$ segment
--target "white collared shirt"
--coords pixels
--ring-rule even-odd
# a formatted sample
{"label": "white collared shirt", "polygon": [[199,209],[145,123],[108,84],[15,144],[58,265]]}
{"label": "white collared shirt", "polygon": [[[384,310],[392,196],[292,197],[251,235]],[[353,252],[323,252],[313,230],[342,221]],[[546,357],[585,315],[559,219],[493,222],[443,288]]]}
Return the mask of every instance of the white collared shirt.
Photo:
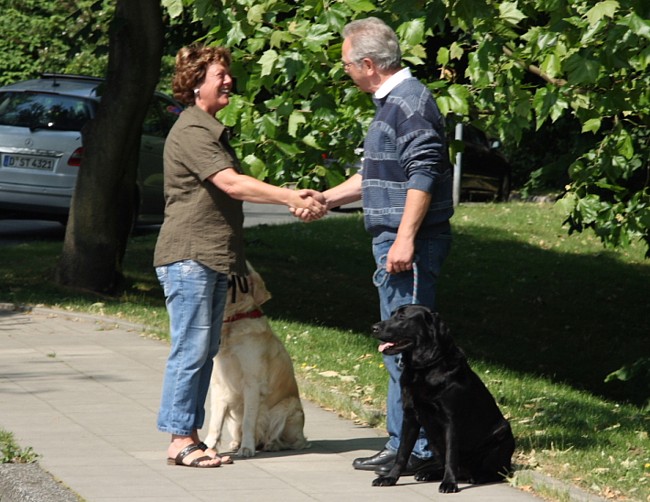
{"label": "white collared shirt", "polygon": [[388,95],[397,85],[408,78],[412,76],[409,68],[404,68],[389,77],[380,87],[374,94],[373,97],[377,99],[381,99]]}

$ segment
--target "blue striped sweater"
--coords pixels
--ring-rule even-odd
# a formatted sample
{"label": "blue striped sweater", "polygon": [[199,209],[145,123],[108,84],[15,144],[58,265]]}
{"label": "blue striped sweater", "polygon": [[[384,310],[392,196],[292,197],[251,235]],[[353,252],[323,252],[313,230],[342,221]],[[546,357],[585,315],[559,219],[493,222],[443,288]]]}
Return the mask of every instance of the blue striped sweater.
{"label": "blue striped sweater", "polygon": [[432,237],[450,230],[449,220],[453,213],[452,188],[452,174],[445,137],[444,120],[430,91],[415,78],[410,77],[398,84],[384,99],[373,99],[377,108],[364,143],[364,160],[362,172],[362,187],[365,227],[373,237],[373,243],[395,239],[402,216],[408,189],[418,189],[432,194],[432,201],[416,238]]}

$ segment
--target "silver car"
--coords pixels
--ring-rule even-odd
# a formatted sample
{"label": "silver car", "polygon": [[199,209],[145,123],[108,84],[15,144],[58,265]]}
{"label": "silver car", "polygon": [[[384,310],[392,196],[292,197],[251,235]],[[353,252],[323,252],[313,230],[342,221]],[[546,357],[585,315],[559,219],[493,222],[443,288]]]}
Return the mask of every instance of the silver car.
{"label": "silver car", "polygon": [[[41,78],[17,83],[0,88],[0,218],[22,218],[55,220],[63,223],[67,221],[70,204],[83,154],[81,129],[87,121],[95,116],[104,83],[103,79],[83,76],[44,74]],[[162,154],[166,135],[183,108],[173,98],[155,92],[144,121],[137,181],[137,209],[139,222],[161,222],[164,211]]]}

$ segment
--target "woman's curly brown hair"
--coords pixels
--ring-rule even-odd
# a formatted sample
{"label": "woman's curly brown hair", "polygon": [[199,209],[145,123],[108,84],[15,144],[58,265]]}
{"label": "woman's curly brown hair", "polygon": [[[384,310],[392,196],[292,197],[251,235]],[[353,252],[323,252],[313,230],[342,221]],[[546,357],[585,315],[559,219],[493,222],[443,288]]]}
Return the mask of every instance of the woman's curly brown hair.
{"label": "woman's curly brown hair", "polygon": [[231,55],[228,49],[224,47],[215,47],[199,45],[191,45],[180,49],[177,54],[175,62],[176,68],[172,84],[173,94],[178,101],[187,106],[195,104],[195,98],[194,89],[204,81],[208,67],[213,64],[220,64],[229,69],[231,62]]}

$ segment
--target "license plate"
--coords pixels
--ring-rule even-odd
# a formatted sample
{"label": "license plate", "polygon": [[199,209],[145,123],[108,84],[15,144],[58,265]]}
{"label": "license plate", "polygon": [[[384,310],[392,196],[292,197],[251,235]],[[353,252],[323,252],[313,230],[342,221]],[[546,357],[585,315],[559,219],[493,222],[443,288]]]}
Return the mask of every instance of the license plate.
{"label": "license plate", "polygon": [[46,157],[21,155],[12,155],[4,154],[2,157],[2,166],[8,168],[17,168],[41,170],[53,170],[55,162],[55,159]]}

